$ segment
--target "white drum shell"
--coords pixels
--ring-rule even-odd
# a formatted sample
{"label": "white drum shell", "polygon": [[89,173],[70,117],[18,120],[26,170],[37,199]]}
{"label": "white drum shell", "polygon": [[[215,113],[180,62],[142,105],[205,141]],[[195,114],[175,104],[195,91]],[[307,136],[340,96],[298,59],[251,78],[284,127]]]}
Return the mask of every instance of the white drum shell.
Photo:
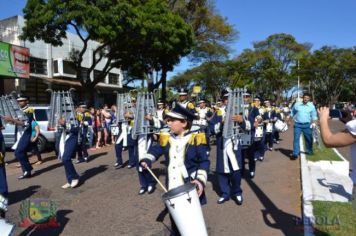
{"label": "white drum shell", "polygon": [[[206,236],[208,235],[198,195],[194,185],[189,183],[171,190],[162,196],[163,200],[169,211],[178,229],[182,236]],[[171,191],[177,190],[182,188],[182,191],[171,196],[167,197]]]}
{"label": "white drum shell", "polygon": [[275,124],[275,129],[279,132],[284,132],[288,130],[288,125],[284,122],[280,120],[277,120]]}

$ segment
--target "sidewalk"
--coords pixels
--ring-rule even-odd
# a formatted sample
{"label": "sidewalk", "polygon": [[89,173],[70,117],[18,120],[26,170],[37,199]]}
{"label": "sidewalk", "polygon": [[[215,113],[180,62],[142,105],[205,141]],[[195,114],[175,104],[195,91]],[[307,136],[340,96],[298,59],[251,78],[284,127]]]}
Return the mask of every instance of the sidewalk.
{"label": "sidewalk", "polygon": [[348,202],[351,200],[353,184],[351,179],[348,174],[349,172],[349,162],[341,156],[342,161],[318,161],[316,162],[308,161],[304,152],[304,146],[302,136],[300,140],[301,144],[301,174],[303,194],[303,211],[305,227],[305,235],[308,236],[314,235],[312,227],[310,224],[315,222],[313,211],[312,201],[318,200],[321,201],[344,202]]}

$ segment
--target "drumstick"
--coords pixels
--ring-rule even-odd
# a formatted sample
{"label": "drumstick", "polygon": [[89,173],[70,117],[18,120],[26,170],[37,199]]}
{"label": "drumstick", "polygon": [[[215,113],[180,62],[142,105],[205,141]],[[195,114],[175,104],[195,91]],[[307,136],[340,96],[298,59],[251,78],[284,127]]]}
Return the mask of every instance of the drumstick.
{"label": "drumstick", "polygon": [[167,190],[157,177],[155,175],[152,171],[147,165],[146,168],[158,183],[165,192],[167,192]]}

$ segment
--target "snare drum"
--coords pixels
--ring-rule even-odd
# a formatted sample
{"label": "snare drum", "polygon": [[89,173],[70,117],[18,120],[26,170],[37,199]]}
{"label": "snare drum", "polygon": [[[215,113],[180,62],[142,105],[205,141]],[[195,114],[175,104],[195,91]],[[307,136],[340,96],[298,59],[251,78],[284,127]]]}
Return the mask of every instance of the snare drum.
{"label": "snare drum", "polygon": [[162,195],[162,199],[167,207],[181,235],[188,236],[208,236],[205,223],[198,195],[194,184],[188,183],[181,186],[172,189]]}
{"label": "snare drum", "polygon": [[110,128],[111,134],[114,135],[118,135],[119,133],[119,127],[116,125],[111,125]]}

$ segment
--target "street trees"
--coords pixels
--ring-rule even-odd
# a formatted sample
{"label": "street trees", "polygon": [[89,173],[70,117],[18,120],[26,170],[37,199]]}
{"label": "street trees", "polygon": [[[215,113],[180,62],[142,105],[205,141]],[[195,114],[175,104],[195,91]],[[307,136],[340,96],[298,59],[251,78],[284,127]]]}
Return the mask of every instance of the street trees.
{"label": "street trees", "polygon": [[[105,0],[88,1],[84,0],[50,0],[46,1],[38,0],[29,0],[24,9],[24,15],[26,22],[21,38],[29,41],[42,40],[55,46],[62,45],[68,29],[72,29],[79,37],[83,45],[81,49],[72,53],[72,59],[76,67],[77,77],[81,83],[87,99],[92,101],[94,88],[97,83],[103,80],[113,67],[122,67],[138,77],[133,77],[141,79],[146,75],[151,80],[154,72],[161,71],[161,79],[155,83],[148,83],[150,91],[156,88],[160,83],[165,82],[167,71],[172,70],[173,66],[179,62],[180,58],[189,52],[193,42],[192,28],[183,21],[178,15],[170,11],[165,0],[138,0],[134,1],[124,0],[117,1]],[[83,58],[88,49],[89,40],[100,42],[99,46],[92,51],[92,63],[88,70],[87,77],[83,77],[81,73]],[[88,78],[101,61],[105,61],[105,65],[93,79]]]}
{"label": "street trees", "polygon": [[325,46],[320,49],[315,51],[310,55],[301,60],[301,68],[300,72],[302,80],[307,84],[310,83],[310,88],[317,102],[332,105],[337,101],[342,91],[349,94],[352,98],[352,94],[355,94],[355,87],[353,86],[356,82],[356,49],[350,49],[338,48],[327,46]]}
{"label": "street trees", "polygon": [[291,87],[296,84],[296,78],[292,73],[293,66],[296,68],[297,60],[307,55],[311,45],[298,43],[292,35],[282,33],[280,34],[274,34],[261,41],[257,42],[253,44],[256,60],[257,61],[253,64],[252,71],[255,76],[254,81],[257,92],[266,96],[273,97],[278,101],[280,101],[283,93],[284,92]]}

